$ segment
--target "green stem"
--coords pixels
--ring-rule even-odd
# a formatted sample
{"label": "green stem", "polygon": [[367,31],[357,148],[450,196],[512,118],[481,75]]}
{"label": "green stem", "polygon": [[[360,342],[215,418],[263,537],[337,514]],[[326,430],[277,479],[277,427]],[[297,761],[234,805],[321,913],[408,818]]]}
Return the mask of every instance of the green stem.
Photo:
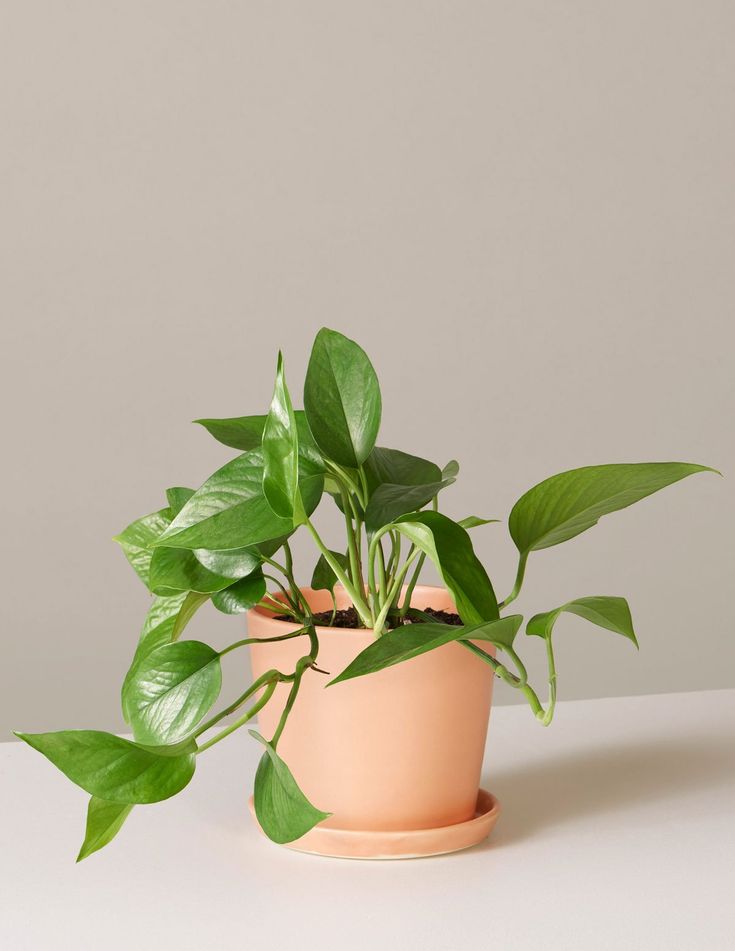
{"label": "green stem", "polygon": [[253,637],[240,640],[230,645],[219,652],[219,656],[221,657],[238,648],[256,643],[266,643],[283,641],[297,637],[302,636],[307,633],[306,627],[291,633],[270,637]]}
{"label": "green stem", "polygon": [[505,608],[517,598],[520,592],[523,583],[528,553],[525,553],[520,555],[514,587],[509,595],[498,605],[499,609]]}
{"label": "green stem", "polygon": [[321,552],[350,597],[363,623],[367,628],[372,625],[371,614],[362,594],[357,590],[339,564],[325,545],[311,521],[307,519],[305,523]]}
{"label": "green stem", "polygon": [[237,709],[251,696],[265,686],[263,694],[246,713],[197,749],[198,754],[211,747],[246,723],[255,716],[270,699],[282,675],[277,670],[270,670],[255,681],[247,691],[233,703],[199,728],[194,735],[196,737],[200,736],[223,718]]}
{"label": "green stem", "polygon": [[350,505],[348,492],[341,486],[341,494],[343,503],[345,524],[346,528],[348,543],[348,551],[351,574],[351,579],[355,585],[359,585],[362,581],[358,556],[354,525],[350,512]]}
{"label": "green stem", "polygon": [[399,611],[401,618],[405,616],[411,604],[411,600],[422,569],[426,559],[426,555],[422,551],[406,590],[403,604]]}
{"label": "green stem", "polygon": [[374,631],[377,638],[383,633],[382,629],[394,598],[400,590],[402,583],[409,568],[412,562],[419,552],[419,549],[414,549],[409,555],[401,568],[396,575],[392,585],[376,619]]}

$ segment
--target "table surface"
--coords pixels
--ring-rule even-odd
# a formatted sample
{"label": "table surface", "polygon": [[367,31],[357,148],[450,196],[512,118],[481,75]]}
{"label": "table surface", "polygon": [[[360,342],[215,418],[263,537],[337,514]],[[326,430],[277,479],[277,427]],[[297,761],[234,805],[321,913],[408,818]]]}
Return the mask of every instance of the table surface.
{"label": "table surface", "polygon": [[66,949],[258,949],[443,949],[631,951],[730,951],[735,943],[735,690],[560,703],[554,725],[545,731],[523,706],[493,710],[483,784],[500,798],[504,810],[490,840],[464,853],[412,861],[364,862],[322,858],[288,851],[263,839],[253,827],[245,806],[259,750],[245,733],[211,749],[188,789],[170,802],[135,809],[116,841],[78,865],[73,862],[83,834],[86,797],[41,757],[21,743],[0,744],[0,947],[10,951]]}

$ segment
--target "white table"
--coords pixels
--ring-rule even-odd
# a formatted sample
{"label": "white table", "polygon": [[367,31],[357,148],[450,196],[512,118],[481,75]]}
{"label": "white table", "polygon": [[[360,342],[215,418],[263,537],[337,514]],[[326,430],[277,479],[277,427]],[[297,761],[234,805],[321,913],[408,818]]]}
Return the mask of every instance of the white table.
{"label": "white table", "polygon": [[502,800],[503,813],[490,841],[466,852],[437,858],[392,862],[359,862],[320,858],[284,850],[259,837],[245,807],[259,750],[247,735],[232,738],[204,756],[192,784],[168,803],[136,808],[116,842],[77,866],[73,862],[82,836],[86,797],[36,753],[19,743],[0,744],[0,946],[6,951],[197,949],[352,949],[551,951],[658,951],[727,951],[735,947],[735,690],[560,703],[555,724],[545,731],[524,707],[499,707],[492,715],[484,784]]}

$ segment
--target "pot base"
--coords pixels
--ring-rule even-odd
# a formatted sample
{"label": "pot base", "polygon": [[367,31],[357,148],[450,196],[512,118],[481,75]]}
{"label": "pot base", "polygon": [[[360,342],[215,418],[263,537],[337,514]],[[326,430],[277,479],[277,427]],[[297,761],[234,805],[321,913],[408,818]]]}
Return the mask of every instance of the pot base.
{"label": "pot base", "polygon": [[[378,832],[315,827],[299,839],[286,844],[287,849],[338,858],[367,859],[404,859],[433,856],[459,851],[474,846],[489,836],[497,820],[500,810],[500,803],[492,794],[480,788],[475,815],[472,819],[452,825],[430,829]],[[252,795],[248,803],[255,819]]]}

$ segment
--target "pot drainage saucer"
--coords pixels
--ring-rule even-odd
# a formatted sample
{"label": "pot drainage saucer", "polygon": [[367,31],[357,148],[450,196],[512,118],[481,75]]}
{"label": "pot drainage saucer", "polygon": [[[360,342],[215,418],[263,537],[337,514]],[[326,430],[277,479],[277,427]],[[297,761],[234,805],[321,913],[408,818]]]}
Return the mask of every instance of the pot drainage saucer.
{"label": "pot drainage saucer", "polygon": [[[500,810],[500,805],[497,799],[487,791],[480,788],[475,816],[467,821],[437,828],[406,831],[366,831],[316,827],[296,841],[286,844],[288,848],[299,851],[339,858],[368,859],[406,859],[445,854],[468,848],[479,843],[489,835],[497,820]],[[251,795],[249,802],[250,809],[254,816],[253,799]]]}

